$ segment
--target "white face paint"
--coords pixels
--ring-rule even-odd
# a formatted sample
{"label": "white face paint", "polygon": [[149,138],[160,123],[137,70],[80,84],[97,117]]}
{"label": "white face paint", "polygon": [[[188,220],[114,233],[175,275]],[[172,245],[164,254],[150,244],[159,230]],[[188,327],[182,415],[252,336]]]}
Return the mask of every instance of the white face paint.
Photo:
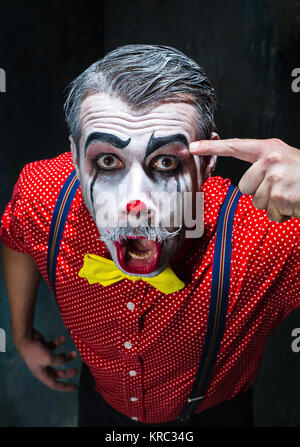
{"label": "white face paint", "polygon": [[[141,238],[142,233],[136,228],[129,234],[135,238],[120,238],[120,234],[112,236],[112,232],[99,224],[98,217],[103,206],[100,202],[104,195],[110,193],[114,199],[111,207],[120,225],[124,225],[128,220],[129,201],[136,201],[135,213],[145,205],[145,209],[140,211],[145,223],[149,224],[149,218],[154,219],[155,223],[162,222],[164,210],[160,211],[155,195],[164,192],[168,194],[200,191],[201,185],[207,172],[201,172],[199,158],[191,155],[188,148],[189,143],[196,140],[196,119],[194,106],[184,103],[167,103],[155,107],[150,111],[134,112],[122,101],[102,93],[89,96],[83,101],[81,109],[81,137],[79,143],[79,161],[77,157],[75,145],[71,138],[71,148],[74,162],[80,182],[84,200],[115,263],[125,273],[140,276],[155,276],[165,269],[177,251],[183,238],[183,231],[179,231],[176,235],[161,242],[154,241],[156,233],[150,233],[150,239]],[[121,184],[128,190],[126,196],[121,197],[119,188]],[[166,208],[168,213],[174,215],[174,210]],[[168,231],[175,231],[175,227],[168,227]],[[162,235],[158,228],[158,236]]]}

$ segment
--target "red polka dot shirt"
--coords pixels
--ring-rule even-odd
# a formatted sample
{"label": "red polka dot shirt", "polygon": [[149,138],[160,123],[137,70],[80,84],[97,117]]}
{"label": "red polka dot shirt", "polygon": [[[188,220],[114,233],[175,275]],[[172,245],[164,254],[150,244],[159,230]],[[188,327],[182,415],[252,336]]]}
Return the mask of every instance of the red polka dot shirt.
{"label": "red polka dot shirt", "polygon": [[[126,279],[107,287],[97,284],[89,285],[87,280],[77,275],[82,266],[85,253],[92,253],[112,259],[84,202],[79,188],[72,203],[63,236],[57,261],[56,296],[64,324],[68,328],[76,346],[95,379],[96,389],[113,408],[129,417],[144,423],[162,423],[179,418],[191,390],[204,344],[208,315],[217,219],[220,208],[225,198],[230,181],[217,176],[208,179],[203,186],[205,206],[204,235],[198,239],[187,239],[170,263],[174,271],[185,283],[184,289],[167,296],[141,280],[134,282]],[[268,335],[290,312],[300,306],[300,255],[299,244],[300,219],[293,219],[283,223],[270,222],[266,216],[266,212],[253,208],[251,196],[243,196],[239,200],[233,223],[231,280],[225,329],[218,357],[210,378],[205,398],[199,402],[196,413],[230,399],[247,389],[253,382]],[[49,286],[47,274],[47,245],[51,219],[58,194],[66,178],[74,168],[70,151],[52,159],[33,162],[24,167],[15,186],[12,197],[3,214],[0,235],[4,244],[17,251],[30,254],[35,260],[42,276]]]}

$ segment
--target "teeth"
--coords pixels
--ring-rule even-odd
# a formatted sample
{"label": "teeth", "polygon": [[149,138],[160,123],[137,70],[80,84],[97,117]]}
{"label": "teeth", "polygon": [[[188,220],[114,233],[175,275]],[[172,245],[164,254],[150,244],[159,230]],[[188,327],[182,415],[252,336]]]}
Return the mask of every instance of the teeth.
{"label": "teeth", "polygon": [[148,251],[141,253],[140,253],[129,251],[128,252],[133,259],[148,259],[150,256],[152,252],[153,251],[149,250]]}

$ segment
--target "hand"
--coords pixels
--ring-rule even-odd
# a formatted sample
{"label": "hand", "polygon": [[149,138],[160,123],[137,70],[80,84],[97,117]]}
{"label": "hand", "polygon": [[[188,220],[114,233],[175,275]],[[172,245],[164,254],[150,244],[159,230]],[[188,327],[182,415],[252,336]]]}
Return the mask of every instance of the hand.
{"label": "hand", "polygon": [[300,150],[290,146],[278,139],[268,139],[264,140],[248,139],[226,139],[222,140],[205,140],[194,142],[190,144],[190,150],[193,155],[217,155],[234,157],[254,164],[245,172],[238,185],[241,192],[247,195],[253,195],[252,203],[258,209],[263,210],[267,210],[267,216],[270,221],[282,222],[293,217],[300,218]]}
{"label": "hand", "polygon": [[51,389],[61,391],[73,391],[77,389],[76,384],[70,383],[60,382],[59,379],[65,379],[74,377],[78,372],[77,368],[63,370],[59,370],[52,367],[57,366],[62,366],[73,359],[77,356],[77,352],[73,351],[68,354],[54,354],[52,351],[64,343],[65,339],[64,336],[58,337],[50,342],[46,342],[41,334],[37,331],[33,329],[32,339],[30,340],[23,341],[17,348],[21,356],[34,376]]}

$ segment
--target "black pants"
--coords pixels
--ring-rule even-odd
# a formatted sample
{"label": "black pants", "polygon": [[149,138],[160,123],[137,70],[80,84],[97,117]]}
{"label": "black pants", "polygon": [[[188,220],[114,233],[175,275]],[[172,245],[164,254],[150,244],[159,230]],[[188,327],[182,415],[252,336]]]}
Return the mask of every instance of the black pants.
{"label": "black pants", "polygon": [[94,379],[87,367],[83,362],[79,387],[78,424],[79,427],[153,427],[157,428],[160,427],[223,427],[245,427],[253,426],[252,393],[251,388],[229,401],[224,402],[212,408],[203,411],[191,417],[190,420],[184,422],[177,420],[161,424],[148,424],[137,422],[118,412],[110,406],[94,388]]}

